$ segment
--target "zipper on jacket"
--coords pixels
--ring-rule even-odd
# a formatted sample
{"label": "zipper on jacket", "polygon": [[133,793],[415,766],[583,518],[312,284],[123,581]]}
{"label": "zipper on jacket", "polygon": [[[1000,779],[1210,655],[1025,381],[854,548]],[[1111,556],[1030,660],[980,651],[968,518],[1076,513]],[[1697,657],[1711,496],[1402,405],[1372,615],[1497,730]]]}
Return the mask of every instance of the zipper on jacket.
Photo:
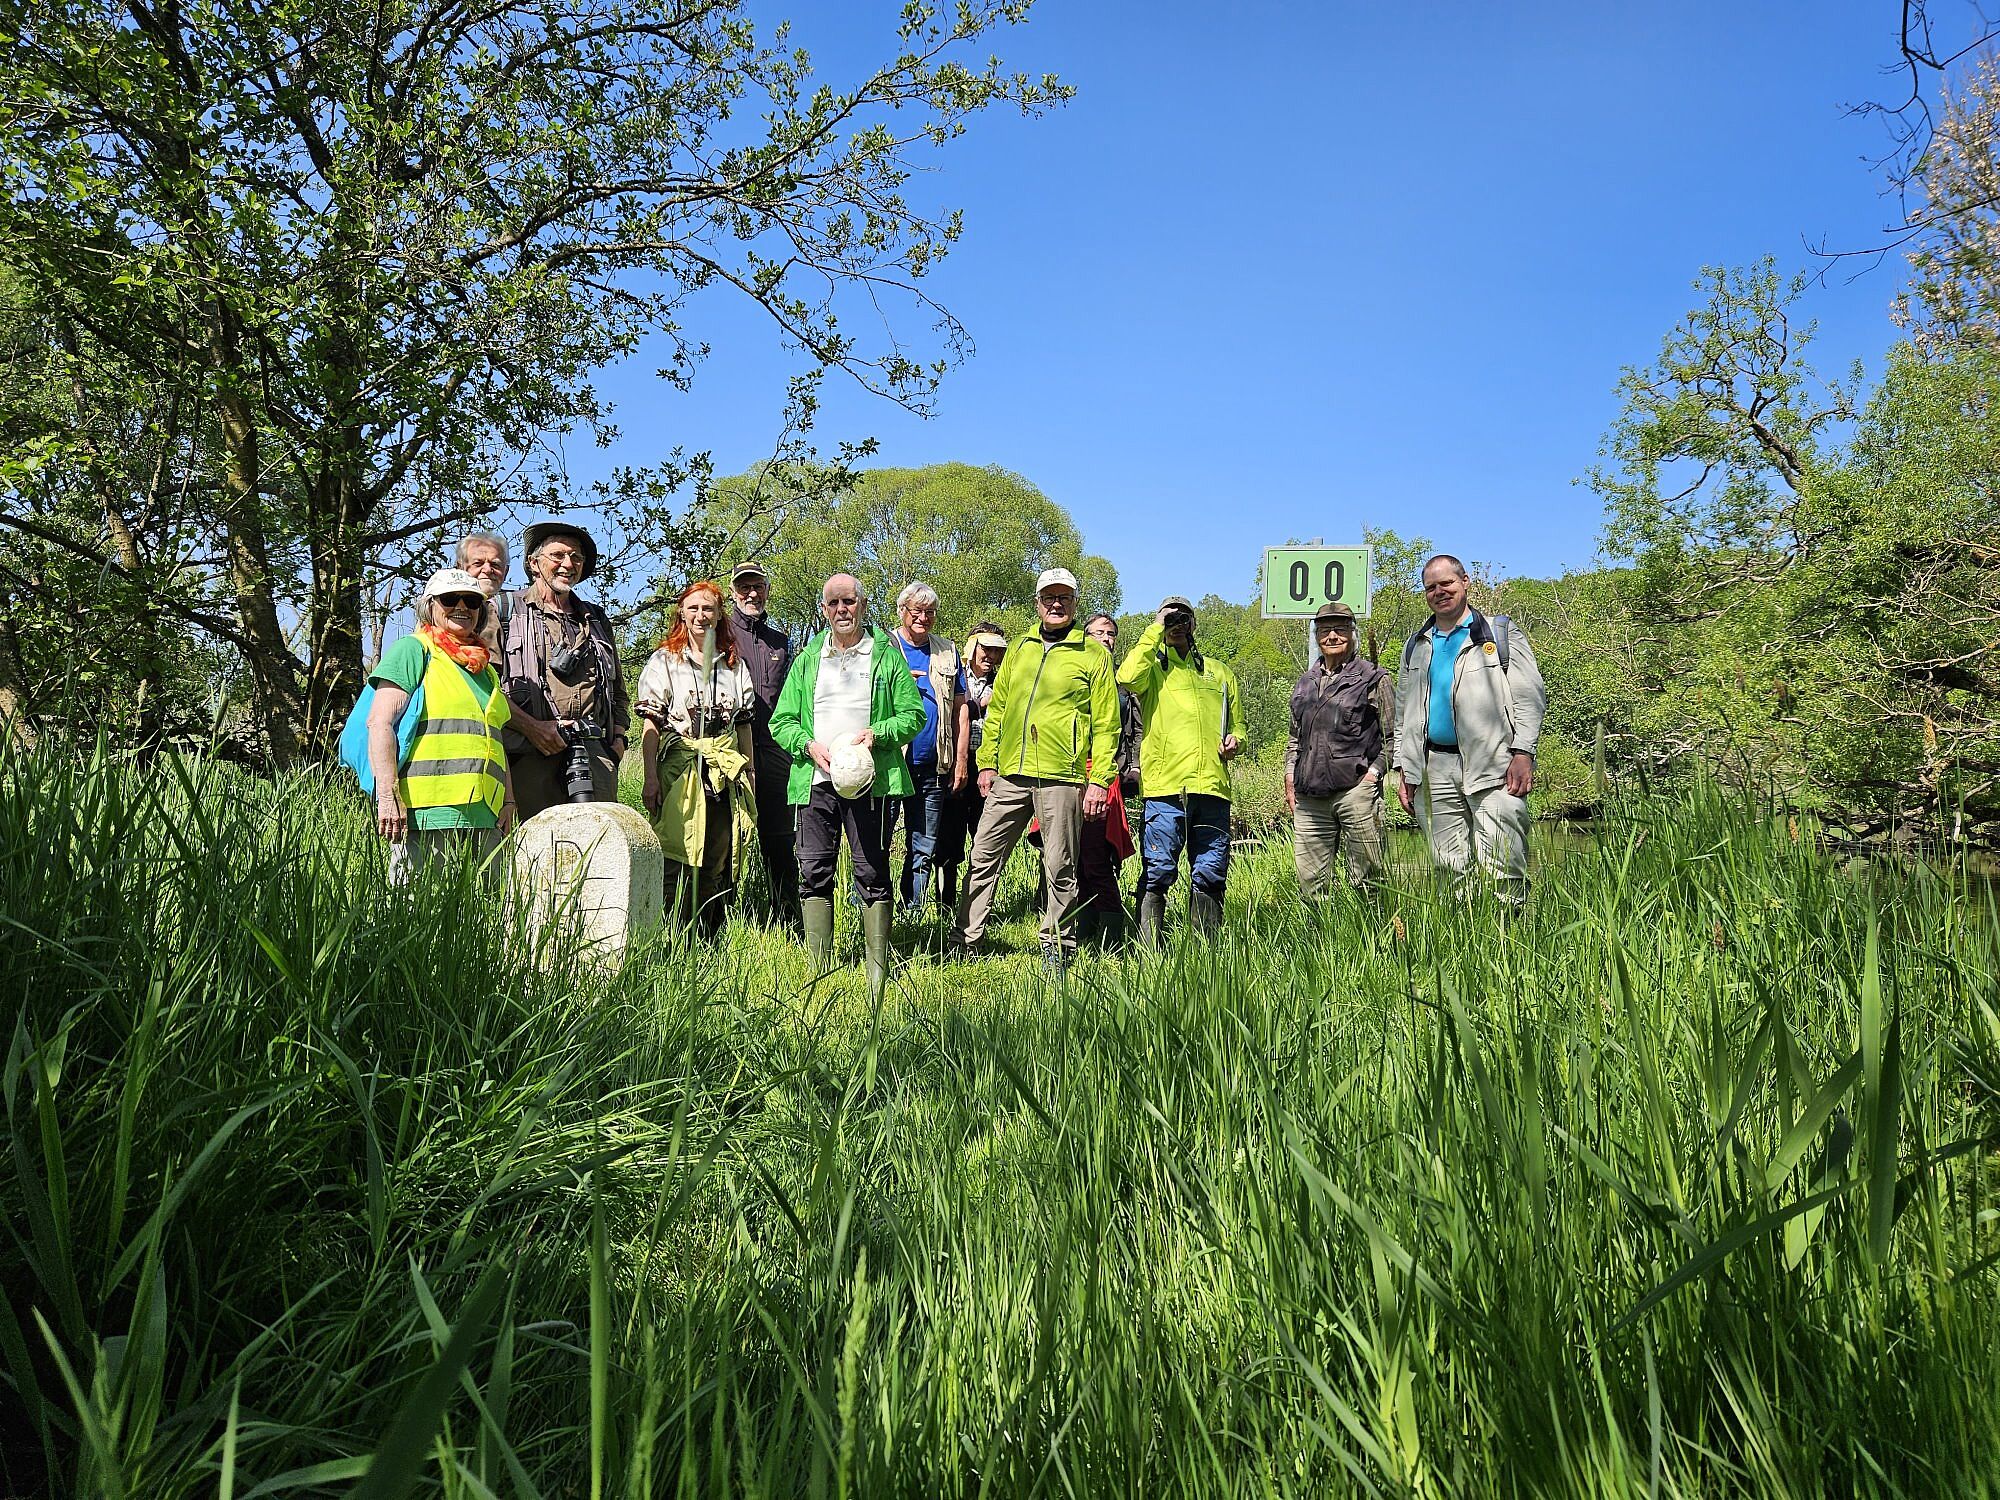
{"label": "zipper on jacket", "polygon": [[[1025,760],[1031,731],[1034,727],[1032,723],[1032,710],[1036,691],[1050,650],[1054,643],[1044,640],[1040,642],[1042,649],[1042,656],[1031,684],[1029,697],[1023,716],[1023,734],[1021,751],[1017,765],[1017,775],[1025,773]],[[1038,733],[1034,736],[1038,743]]]}

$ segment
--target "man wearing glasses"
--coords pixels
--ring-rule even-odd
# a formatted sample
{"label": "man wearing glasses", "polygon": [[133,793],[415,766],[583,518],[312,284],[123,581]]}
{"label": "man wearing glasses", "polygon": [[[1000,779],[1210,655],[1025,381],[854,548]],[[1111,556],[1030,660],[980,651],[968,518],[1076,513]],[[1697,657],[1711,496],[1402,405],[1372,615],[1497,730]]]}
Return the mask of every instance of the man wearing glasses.
{"label": "man wearing glasses", "polygon": [[1451,875],[1461,894],[1469,891],[1475,865],[1491,880],[1502,899],[1516,905],[1526,900],[1528,796],[1533,786],[1536,748],[1546,708],[1545,689],[1528,638],[1506,615],[1485,616],[1469,606],[1467,572],[1457,557],[1440,553],[1426,562],[1421,578],[1432,619],[1405,644],[1397,683],[1395,722],[1406,729],[1395,737],[1395,765],[1400,774],[1397,795],[1405,811],[1414,812],[1426,832],[1434,864]]}

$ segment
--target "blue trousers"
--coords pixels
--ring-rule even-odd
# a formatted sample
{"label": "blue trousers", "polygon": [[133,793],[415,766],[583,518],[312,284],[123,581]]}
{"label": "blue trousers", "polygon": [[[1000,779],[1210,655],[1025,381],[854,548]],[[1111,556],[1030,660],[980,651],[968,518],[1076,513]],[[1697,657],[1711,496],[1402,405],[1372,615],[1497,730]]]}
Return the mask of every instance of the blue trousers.
{"label": "blue trousers", "polygon": [[1226,798],[1205,794],[1188,794],[1183,798],[1147,798],[1144,802],[1141,893],[1166,893],[1175,885],[1183,847],[1188,851],[1192,889],[1220,901],[1225,892],[1230,850],[1230,802]]}
{"label": "blue trousers", "polygon": [[905,856],[899,883],[899,892],[904,909],[912,911],[924,906],[936,858],[937,845],[950,793],[948,772],[942,774],[935,759],[910,766],[915,789],[912,795],[889,804],[889,830],[887,842],[893,846],[896,822],[901,821],[905,831]]}

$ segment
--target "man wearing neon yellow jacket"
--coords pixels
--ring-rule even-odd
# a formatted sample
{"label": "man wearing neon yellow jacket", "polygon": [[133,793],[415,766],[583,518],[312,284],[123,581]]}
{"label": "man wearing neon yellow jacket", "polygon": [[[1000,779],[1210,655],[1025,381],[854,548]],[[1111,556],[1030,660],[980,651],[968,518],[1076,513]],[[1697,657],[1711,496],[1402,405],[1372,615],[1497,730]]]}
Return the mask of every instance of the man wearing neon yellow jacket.
{"label": "man wearing neon yellow jacket", "polygon": [[985,799],[956,918],[962,950],[973,952],[984,932],[1007,858],[1033,819],[1040,821],[1047,894],[1040,935],[1045,967],[1059,974],[1078,942],[1071,915],[1078,898],[1077,868],[1082,823],[1105,817],[1110,779],[1115,775],[1119,712],[1110,654],[1077,624],[1077,581],[1066,569],[1046,570],[1037,581],[1038,628],[1023,635],[1008,649],[994,683],[977,758],[980,793]]}
{"label": "man wearing neon yellow jacket", "polygon": [[1118,684],[1136,694],[1142,710],[1141,788],[1144,799],[1139,931],[1141,943],[1159,943],[1167,894],[1175,884],[1183,848],[1189,856],[1192,918],[1196,930],[1211,934],[1219,927],[1229,862],[1231,782],[1227,763],[1243,749],[1245,728],[1240,692],[1230,668],[1205,656],[1195,644],[1195,611],[1187,599],[1173,595],[1163,601],[1154,623],[1143,632],[1118,669]]}

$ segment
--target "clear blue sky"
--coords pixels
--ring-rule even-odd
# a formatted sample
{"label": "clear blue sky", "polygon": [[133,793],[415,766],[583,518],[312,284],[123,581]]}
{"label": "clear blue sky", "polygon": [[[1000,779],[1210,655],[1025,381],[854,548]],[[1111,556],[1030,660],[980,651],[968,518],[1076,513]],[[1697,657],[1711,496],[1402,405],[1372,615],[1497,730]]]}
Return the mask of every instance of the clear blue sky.
{"label": "clear blue sky", "polygon": [[[818,438],[875,436],[881,464],[993,463],[1022,473],[1074,514],[1090,547],[1118,564],[1129,609],[1170,592],[1249,599],[1262,547],[1296,536],[1358,542],[1363,525],[1388,526],[1514,574],[1547,574],[1594,558],[1601,506],[1579,483],[1616,408],[1612,387],[1622,365],[1645,361],[1695,298],[1689,284],[1706,263],[1814,265],[1806,245],[1871,246],[1899,212],[1868,159],[1885,149],[1885,130],[1843,107],[1894,95],[1895,0],[1768,4],[1211,4],[1041,0],[1030,22],[996,41],[1009,65],[1060,74],[1078,95],[1044,120],[978,120],[913,194],[966,212],[966,236],[929,285],[971,328],[977,354],[949,377],[930,421],[832,384]],[[716,345],[686,397],[661,384],[644,354],[604,377],[624,436],[609,456],[571,449],[579,479],[686,444],[733,473],[769,453],[788,364],[769,325],[713,293],[689,307],[689,329]],[[1812,296],[1823,370],[1880,362],[1903,264],[1894,256],[1872,271],[1841,264]],[[891,5],[786,6],[828,75],[882,53]]]}

